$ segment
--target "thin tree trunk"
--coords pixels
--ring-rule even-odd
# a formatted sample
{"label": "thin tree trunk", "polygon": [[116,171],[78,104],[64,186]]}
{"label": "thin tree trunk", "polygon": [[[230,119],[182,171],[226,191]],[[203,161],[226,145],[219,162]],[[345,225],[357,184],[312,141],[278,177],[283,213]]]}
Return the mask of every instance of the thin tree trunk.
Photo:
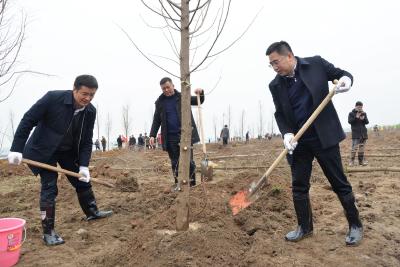
{"label": "thin tree trunk", "polygon": [[177,198],[177,206],[176,229],[179,231],[184,231],[189,229],[189,191],[190,187],[189,176],[191,145],[192,126],[191,123],[191,112],[190,99],[191,95],[190,88],[189,50],[189,1],[185,0],[181,0],[181,38],[180,61],[181,85],[181,133],[180,148],[179,171],[179,178],[180,182],[184,181],[188,182],[186,186],[182,186],[182,191]]}

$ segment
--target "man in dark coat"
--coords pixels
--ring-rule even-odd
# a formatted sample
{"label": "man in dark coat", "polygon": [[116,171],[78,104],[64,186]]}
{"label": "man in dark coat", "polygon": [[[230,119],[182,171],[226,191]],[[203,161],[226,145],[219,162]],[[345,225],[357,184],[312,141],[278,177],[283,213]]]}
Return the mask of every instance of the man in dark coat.
{"label": "man in dark coat", "polygon": [[[58,162],[62,168],[81,174],[81,178],[77,179],[67,175],[68,180],[76,190],[78,197],[79,203],[88,220],[103,218],[111,215],[113,211],[99,211],[96,202],[90,181],[90,175],[88,167],[91,155],[93,130],[96,114],[96,110],[91,102],[97,90],[98,86],[96,79],[90,75],[81,75],[75,79],[73,90],[55,91],[49,91],[30,108],[24,115],[16,131],[8,159],[10,164],[21,164],[22,157],[56,166]],[[40,209],[43,232],[43,239],[46,245],[56,245],[63,244],[64,240],[54,231],[56,197],[58,193],[57,182],[58,173],[31,166],[34,175],[40,175],[41,180]],[[29,135],[34,126],[36,127],[30,138]]]}
{"label": "man in dark coat", "polygon": [[349,224],[349,230],[345,239],[347,245],[356,245],[362,240],[363,230],[353,193],[352,188],[344,173],[340,155],[339,142],[344,139],[345,135],[332,102],[330,101],[298,142],[292,142],[295,135],[317,107],[328,94],[328,82],[338,78],[339,82],[336,88],[336,93],[348,91],[353,83],[351,74],[338,68],[319,56],[304,58],[295,57],[288,43],[283,41],[271,44],[267,50],[266,54],[269,58],[270,66],[277,74],[269,85],[275,106],[275,117],[281,133],[284,138],[284,147],[289,150],[288,159],[292,174],[292,186],[293,200],[298,222],[298,226],[296,230],[290,232],[285,236],[286,240],[295,242],[312,234],[313,230],[312,214],[309,195],[311,170],[313,159],[316,158],[343,207]]}
{"label": "man in dark coat", "polygon": [[117,139],[117,141],[118,149],[122,149],[122,145],[123,141],[121,135],[119,135]]}
{"label": "man in dark coat", "polygon": [[101,141],[101,142],[103,150],[104,153],[106,151],[106,147],[107,141],[105,137],[103,135]]}
{"label": "man in dark coat", "polygon": [[[168,152],[169,157],[171,161],[172,170],[175,182],[174,190],[179,190],[178,179],[177,181],[178,173],[178,167],[180,152],[180,145],[179,147],[181,131],[181,93],[176,90],[175,89],[171,79],[167,77],[160,80],[160,85],[163,92],[159,97],[155,103],[155,111],[152,125],[150,133],[150,143],[153,147],[155,140],[155,138],[161,125],[161,133],[163,142],[162,144],[163,150]],[[190,173],[190,186],[194,186],[196,184],[195,173],[195,163],[193,160],[193,150],[191,150]],[[200,140],[193,116],[191,114],[192,136],[192,144],[199,142]],[[200,94],[200,102],[204,103],[204,90],[200,89],[196,89],[194,94]],[[197,96],[191,96],[191,105],[197,105]]]}
{"label": "man in dark coat", "polygon": [[223,130],[222,128],[220,135],[220,139],[221,137],[223,141],[223,145],[225,146],[229,143],[228,142],[230,136],[229,132],[228,125],[224,125]]}
{"label": "man in dark coat", "polygon": [[352,144],[351,157],[350,161],[349,166],[353,166],[355,158],[358,150],[358,160],[360,166],[365,166],[368,164],[365,158],[364,151],[367,139],[368,139],[367,129],[365,125],[369,123],[366,112],[363,111],[363,104],[361,101],[357,101],[353,110],[349,113],[348,118],[348,123],[351,124],[352,136]]}

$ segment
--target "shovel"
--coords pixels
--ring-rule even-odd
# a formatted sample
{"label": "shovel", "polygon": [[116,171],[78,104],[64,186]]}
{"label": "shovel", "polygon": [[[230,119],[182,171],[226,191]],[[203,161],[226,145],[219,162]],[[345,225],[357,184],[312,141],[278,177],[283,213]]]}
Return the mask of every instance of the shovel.
{"label": "shovel", "polygon": [[[77,178],[83,177],[80,174],[67,170],[57,167],[53,166],[43,163],[27,159],[22,159],[22,162],[27,164],[30,165],[41,168],[60,173]],[[94,183],[100,184],[108,187],[113,188],[116,186],[112,184],[105,181],[102,181],[95,178],[91,178],[90,180]]]}
{"label": "shovel", "polygon": [[[247,190],[243,190],[239,192],[231,198],[229,202],[233,214],[234,216],[257,200],[258,196],[256,193],[266,184],[267,178],[279,163],[286,155],[289,151],[285,148],[278,157],[264,174],[258,181],[257,183],[253,182]],[[301,128],[295,136],[292,142],[298,141],[304,133],[314,121],[316,118],[330,101],[335,93],[336,85],[338,81],[334,79],[334,85],[328,94],[325,98],[320,104]]]}
{"label": "shovel", "polygon": [[207,156],[206,147],[204,136],[204,130],[202,117],[200,97],[200,94],[197,94],[198,115],[199,121],[199,126],[201,134],[202,146],[203,154],[203,158],[201,162],[201,181],[203,182],[212,180],[213,172],[213,167],[215,164],[208,160]]}

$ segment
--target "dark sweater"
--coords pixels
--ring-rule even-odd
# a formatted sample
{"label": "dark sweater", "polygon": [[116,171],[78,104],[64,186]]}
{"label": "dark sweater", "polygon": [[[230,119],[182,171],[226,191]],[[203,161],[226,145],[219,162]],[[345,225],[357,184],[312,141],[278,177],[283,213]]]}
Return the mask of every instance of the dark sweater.
{"label": "dark sweater", "polygon": [[166,113],[167,123],[167,128],[168,134],[175,134],[180,133],[180,124],[177,111],[177,96],[175,93],[174,95],[167,97],[165,97],[164,104],[165,109]]}
{"label": "dark sweater", "polygon": [[[293,111],[297,126],[296,132],[303,126],[312,113],[313,105],[313,100],[311,94],[302,80],[297,70],[296,69],[294,77],[285,77],[287,83],[288,89],[288,93],[289,101],[293,110]],[[317,137],[317,136],[312,125],[303,135],[302,139],[307,138],[313,137]]]}

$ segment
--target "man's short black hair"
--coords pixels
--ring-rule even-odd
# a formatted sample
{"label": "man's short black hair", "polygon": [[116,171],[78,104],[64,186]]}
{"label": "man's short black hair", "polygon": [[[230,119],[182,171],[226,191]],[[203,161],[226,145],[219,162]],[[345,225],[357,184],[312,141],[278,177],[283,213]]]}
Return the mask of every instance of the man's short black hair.
{"label": "man's short black hair", "polygon": [[361,101],[357,101],[355,105],[356,106],[363,106],[363,103]]}
{"label": "man's short black hair", "polygon": [[162,85],[166,83],[167,82],[173,83],[172,82],[171,78],[167,77],[165,77],[160,80],[160,85]]}
{"label": "man's short black hair", "polygon": [[80,86],[85,86],[89,88],[93,88],[98,89],[98,83],[95,77],[91,75],[81,75],[75,78],[74,87],[75,90],[78,90],[82,87]]}
{"label": "man's short black hair", "polygon": [[289,44],[285,41],[281,41],[279,42],[275,42],[269,46],[266,52],[267,57],[268,56],[274,52],[276,52],[280,55],[287,55],[288,53],[289,52],[293,54],[292,50]]}

